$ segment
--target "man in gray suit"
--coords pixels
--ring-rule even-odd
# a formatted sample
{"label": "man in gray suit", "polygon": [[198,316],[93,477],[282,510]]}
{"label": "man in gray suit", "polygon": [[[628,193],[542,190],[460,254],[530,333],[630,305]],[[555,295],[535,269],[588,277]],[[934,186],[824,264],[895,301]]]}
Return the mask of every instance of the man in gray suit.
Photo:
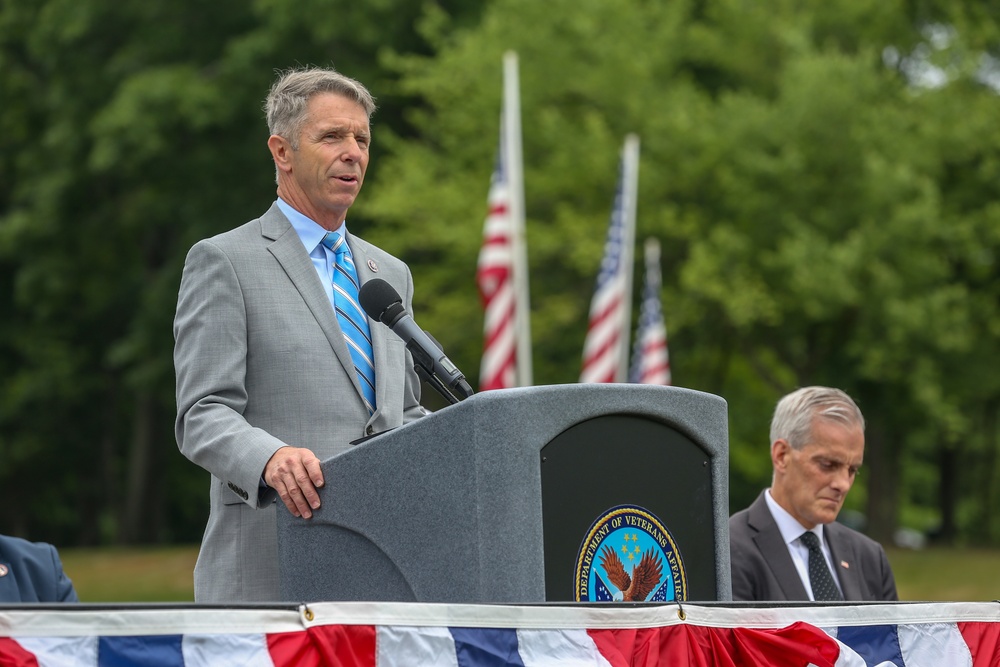
{"label": "man in gray suit", "polygon": [[737,601],[777,601],[814,600],[885,601],[898,600],[894,579],[884,549],[871,539],[835,521],[864,457],[864,418],[854,401],[841,390],[824,387],[804,387],[780,399],[771,424],[772,487],[763,491],[750,506],[729,518],[733,599]]}
{"label": "man in gray suit", "polygon": [[276,168],[277,200],[260,218],[192,246],[185,263],[174,324],[177,405],[176,436],[181,453],[211,473],[210,513],[195,571],[195,599],[199,602],[260,602],[280,600],[275,511],[288,511],[307,520],[321,503],[317,489],[324,484],[320,461],[347,450],[350,441],[390,429],[426,414],[419,402],[419,381],[404,343],[383,325],[371,322],[369,336],[375,386],[364,388],[334,308],[333,275],[341,266],[327,243],[332,239],[346,240],[359,283],[377,276],[394,287],[410,311],[413,287],[409,268],[401,261],[347,231],[345,217],[361,188],[369,159],[370,119],[376,103],[363,85],[330,69],[304,68],[285,72],[273,85],[265,104],[270,135],[267,143]]}

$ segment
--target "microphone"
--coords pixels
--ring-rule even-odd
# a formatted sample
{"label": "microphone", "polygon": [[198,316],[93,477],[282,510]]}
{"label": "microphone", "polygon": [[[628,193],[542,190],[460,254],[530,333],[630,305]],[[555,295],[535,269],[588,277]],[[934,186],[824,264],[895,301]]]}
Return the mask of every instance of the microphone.
{"label": "microphone", "polygon": [[[359,292],[359,301],[368,316],[385,324],[404,341],[414,360],[416,369],[424,371],[431,384],[453,402],[467,398],[474,393],[461,371],[450,361],[441,348],[429,335],[421,329],[403,307],[401,297],[389,283],[381,279],[372,279],[362,285]],[[435,379],[447,387],[438,387]]]}

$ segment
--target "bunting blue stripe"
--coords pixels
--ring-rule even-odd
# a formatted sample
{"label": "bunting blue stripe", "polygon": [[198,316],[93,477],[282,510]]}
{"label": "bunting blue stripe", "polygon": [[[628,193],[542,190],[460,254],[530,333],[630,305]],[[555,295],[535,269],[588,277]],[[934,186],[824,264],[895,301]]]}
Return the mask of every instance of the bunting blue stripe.
{"label": "bunting blue stripe", "polygon": [[509,628],[497,629],[471,628],[449,628],[455,643],[458,667],[524,667],[524,663],[518,651],[518,639],[516,629]]}
{"label": "bunting blue stripe", "polygon": [[150,636],[103,636],[99,637],[97,667],[135,667],[139,665],[154,665],[158,667],[185,667],[182,649],[182,635],[152,635]]}
{"label": "bunting blue stripe", "polygon": [[901,666],[905,665],[899,640],[898,629],[896,625],[871,625],[869,626],[847,626],[838,628],[837,638],[855,651],[863,658],[869,667],[886,664]]}

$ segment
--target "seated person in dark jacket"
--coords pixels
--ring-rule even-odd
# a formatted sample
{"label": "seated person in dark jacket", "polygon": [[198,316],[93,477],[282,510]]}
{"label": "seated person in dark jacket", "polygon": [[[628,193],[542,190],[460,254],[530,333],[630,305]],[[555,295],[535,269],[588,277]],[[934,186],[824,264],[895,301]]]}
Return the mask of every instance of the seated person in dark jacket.
{"label": "seated person in dark jacket", "polygon": [[20,538],[0,535],[0,603],[37,602],[79,602],[78,598],[72,583],[63,570],[56,548],[50,544],[30,542]]}
{"label": "seated person in dark jacket", "polygon": [[776,408],[771,427],[772,484],[749,507],[734,514],[729,521],[733,600],[738,601],[894,601],[898,599],[894,578],[883,548],[873,540],[835,521],[862,463],[865,447],[863,415],[852,399],[843,391],[826,387],[804,387],[782,398]]}

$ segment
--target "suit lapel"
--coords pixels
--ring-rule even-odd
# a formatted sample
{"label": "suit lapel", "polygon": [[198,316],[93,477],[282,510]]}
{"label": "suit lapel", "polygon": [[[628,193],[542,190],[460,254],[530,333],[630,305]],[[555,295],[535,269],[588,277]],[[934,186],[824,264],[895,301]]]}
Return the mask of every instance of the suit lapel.
{"label": "suit lapel", "polygon": [[779,529],[770,512],[762,491],[750,508],[748,520],[751,527],[758,531],[753,539],[763,556],[765,562],[781,588],[786,600],[809,600],[808,596],[800,577]]}
{"label": "suit lapel", "polygon": [[856,565],[857,561],[856,555],[849,541],[844,539],[840,526],[834,523],[824,525],[824,531],[827,543],[830,548],[834,569],[839,580],[845,600],[852,601],[860,601],[865,599],[862,593],[859,569]]}
{"label": "suit lapel", "polygon": [[[6,562],[0,563],[0,597],[0,603],[8,603],[29,602],[34,601],[26,594],[22,598],[22,592],[18,584],[17,575],[10,563]],[[26,591],[25,593],[30,593],[30,591]]]}
{"label": "suit lapel", "polygon": [[275,203],[261,219],[262,236],[271,241],[267,248],[280,264],[295,288],[300,294],[317,321],[328,340],[332,349],[360,396],[361,390],[351,357],[331,304],[318,278],[317,273],[298,235]]}

